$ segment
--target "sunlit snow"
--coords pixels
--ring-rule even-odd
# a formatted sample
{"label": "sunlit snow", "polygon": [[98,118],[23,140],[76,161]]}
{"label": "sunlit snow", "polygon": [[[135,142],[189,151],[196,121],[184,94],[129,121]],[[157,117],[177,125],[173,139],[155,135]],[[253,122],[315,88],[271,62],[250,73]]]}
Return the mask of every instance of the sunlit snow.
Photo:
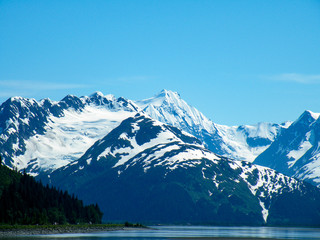
{"label": "sunlit snow", "polygon": [[43,170],[55,169],[65,165],[72,161],[81,157],[84,153],[93,143],[107,134],[114,128],[119,125],[121,121],[129,117],[133,116],[136,112],[122,111],[111,111],[103,107],[91,106],[87,105],[81,113],[73,110],[64,111],[64,117],[59,118],[51,116],[46,127],[46,131],[44,135],[37,135],[32,137],[26,141],[26,152],[22,155],[16,157],[14,161],[21,162],[20,169],[26,168],[30,160],[36,160]]}
{"label": "sunlit snow", "polygon": [[[298,160],[312,147],[312,145],[309,140],[310,140],[311,132],[308,132],[306,135],[306,140],[300,143],[300,144],[297,150],[291,150],[287,155],[291,161],[288,161],[288,165],[290,169],[296,162]],[[291,160],[292,159],[294,160]]]}
{"label": "sunlit snow", "polygon": [[[189,105],[182,99],[178,93],[166,90],[163,90],[162,92],[154,97],[144,100],[135,102],[152,118],[162,122],[179,128],[196,136],[195,132],[199,133],[203,130],[207,131],[213,137],[217,137],[222,140],[219,143],[222,151],[221,155],[234,159],[253,162],[257,156],[265,150],[270,144],[255,147],[251,147],[247,142],[247,138],[261,138],[273,141],[279,130],[280,126],[267,123],[261,123],[251,126],[247,125],[239,127],[235,126],[231,127],[214,123],[195,108]],[[292,122],[288,122],[280,127],[287,128]]]}

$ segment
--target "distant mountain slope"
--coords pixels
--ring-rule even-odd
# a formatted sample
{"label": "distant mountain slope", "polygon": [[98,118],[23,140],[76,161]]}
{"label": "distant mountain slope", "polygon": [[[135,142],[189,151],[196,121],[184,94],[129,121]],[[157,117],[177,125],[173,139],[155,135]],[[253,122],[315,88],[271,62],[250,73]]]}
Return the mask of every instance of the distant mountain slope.
{"label": "distant mountain slope", "polygon": [[80,157],[86,150],[91,145],[97,140],[109,132],[124,119],[135,114],[139,108],[132,102],[123,98],[116,98],[111,95],[105,96],[98,92],[88,97],[78,97],[69,95],[58,102],[53,102],[49,99],[45,99],[39,102],[33,99],[29,99],[18,97],[9,99],[0,106],[0,151],[7,166],[15,167],[19,170],[24,169],[31,174],[36,175],[43,171],[51,171],[68,163]]}
{"label": "distant mountain slope", "polygon": [[217,154],[238,160],[245,160],[251,162],[271,144],[281,129],[286,128],[290,125],[290,123],[282,124],[258,123],[260,124],[249,126],[251,125],[236,126],[232,127],[216,124],[211,121],[195,108],[189,105],[182,99],[178,93],[166,90],[162,90],[159,94],[152,98],[136,102],[139,107],[152,118],[167,124],[174,126],[192,134],[205,143],[206,147]]}
{"label": "distant mountain slope", "polygon": [[48,177],[43,176],[42,180],[76,193],[87,202],[97,201],[105,215],[104,220],[109,221],[138,221],[146,223],[235,224],[256,225],[268,224],[281,225],[320,225],[320,191],[315,187],[285,176],[267,168],[254,165],[247,162],[231,161],[206,150],[198,139],[174,127],[159,122],[141,114],[138,114],[125,120],[102,139],[93,144],[81,158],[51,173]]}
{"label": "distant mountain slope", "polygon": [[254,163],[272,168],[287,175],[311,182],[316,185],[320,186],[320,121],[319,114],[310,111],[306,111],[287,129],[283,130],[280,134],[267,150],[257,157]]}

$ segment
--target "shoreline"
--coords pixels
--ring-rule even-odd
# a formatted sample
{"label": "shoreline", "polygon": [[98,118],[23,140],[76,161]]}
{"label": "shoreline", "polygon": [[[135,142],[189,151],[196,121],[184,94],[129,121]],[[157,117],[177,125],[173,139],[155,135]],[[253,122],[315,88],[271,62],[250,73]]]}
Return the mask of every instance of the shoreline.
{"label": "shoreline", "polygon": [[0,228],[0,239],[3,238],[19,237],[23,236],[28,237],[28,236],[41,235],[66,234],[71,233],[87,233],[98,232],[115,231],[126,230],[147,229],[143,227],[134,227],[118,226],[96,225],[85,225],[79,226],[75,225],[65,226],[53,225],[55,226],[31,226],[33,227],[24,226],[16,228],[12,227],[13,228]]}
{"label": "shoreline", "polygon": [[260,237],[262,238],[256,237],[187,237],[183,238],[170,238],[173,240],[173,239],[182,240],[283,240],[285,239],[275,238],[266,238]]}

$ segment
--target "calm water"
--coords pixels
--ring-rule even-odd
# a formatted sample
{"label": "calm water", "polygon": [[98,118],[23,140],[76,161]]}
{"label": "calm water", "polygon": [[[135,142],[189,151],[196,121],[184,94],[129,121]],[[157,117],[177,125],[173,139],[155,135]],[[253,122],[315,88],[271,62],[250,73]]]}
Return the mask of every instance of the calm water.
{"label": "calm water", "polygon": [[[320,229],[308,228],[282,228],[260,227],[218,227],[196,226],[162,226],[160,227],[153,227],[153,229],[141,230],[120,231],[79,234],[62,234],[47,236],[36,236],[37,239],[44,239],[49,240],[53,239],[86,240],[140,240],[148,239],[155,240],[166,240],[171,238],[216,237],[237,237],[250,238],[254,237],[263,238],[286,239],[298,239],[302,240],[313,239],[320,239]],[[19,239],[25,239],[24,237]]]}

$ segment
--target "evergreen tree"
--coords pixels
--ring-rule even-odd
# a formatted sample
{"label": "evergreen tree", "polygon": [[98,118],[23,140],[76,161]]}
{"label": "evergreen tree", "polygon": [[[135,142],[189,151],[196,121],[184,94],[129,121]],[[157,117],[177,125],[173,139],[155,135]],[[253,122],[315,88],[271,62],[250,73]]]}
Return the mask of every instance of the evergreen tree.
{"label": "evergreen tree", "polygon": [[[25,173],[18,178],[12,179],[8,185],[4,186],[0,199],[0,223],[11,224],[63,224],[68,223],[72,224],[81,223],[101,223],[102,213],[97,205],[93,205],[84,206],[82,201],[73,195],[72,196],[66,191],[64,192],[53,187],[45,186],[38,182],[32,177]],[[0,166],[1,168],[5,168],[6,171],[13,171],[4,166]]]}

